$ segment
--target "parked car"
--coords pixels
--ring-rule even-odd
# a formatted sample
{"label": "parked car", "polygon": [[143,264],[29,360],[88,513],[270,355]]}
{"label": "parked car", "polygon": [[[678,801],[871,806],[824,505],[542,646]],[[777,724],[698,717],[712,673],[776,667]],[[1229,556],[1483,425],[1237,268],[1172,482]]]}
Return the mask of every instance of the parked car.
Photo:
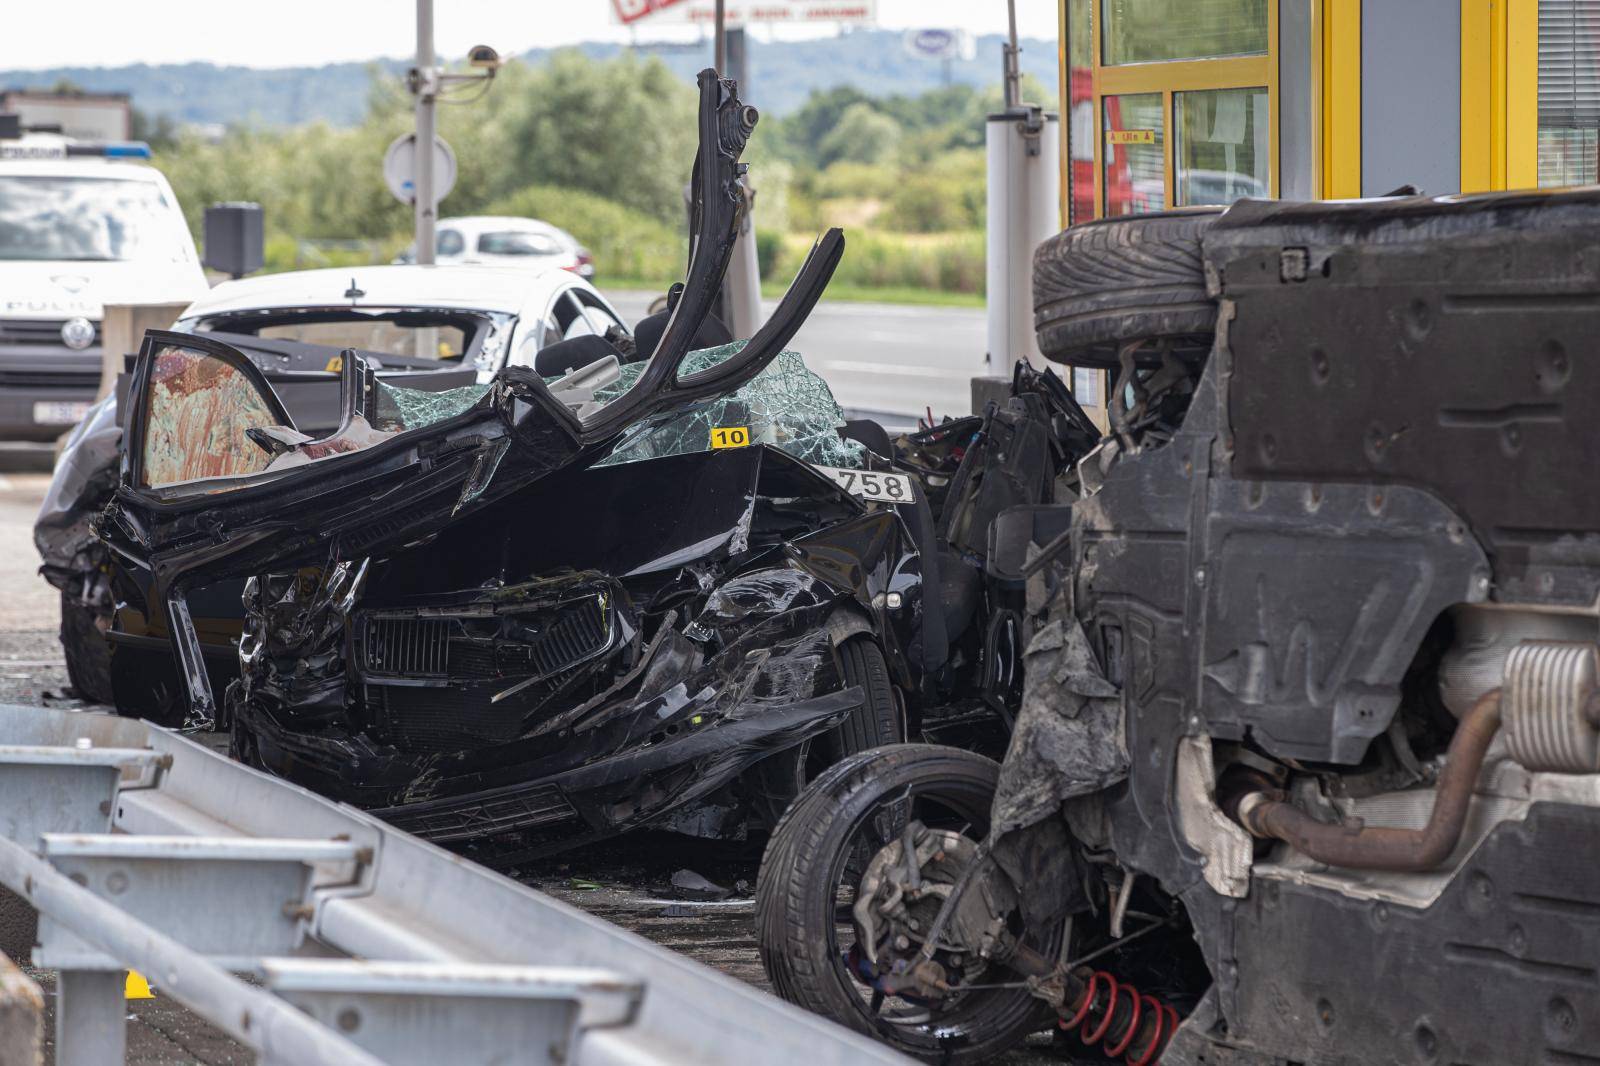
{"label": "parked car", "polygon": [[[595,262],[591,253],[565,230],[540,220],[510,216],[473,216],[441,219],[437,224],[435,243],[435,263],[441,265],[477,264],[513,268],[536,267],[560,267],[591,281],[595,275]],[[396,262],[415,263],[415,248],[414,244],[401,253]]]}
{"label": "parked car", "polygon": [[[623,344],[629,333],[611,304],[588,283],[565,270],[518,271],[481,267],[445,270],[428,267],[381,266],[283,273],[221,283],[185,309],[174,328],[228,343],[260,369],[303,432],[330,433],[341,421],[338,386],[343,360],[354,350],[381,381],[405,380],[408,390],[443,391],[487,381],[506,365],[533,367],[551,346],[566,338],[610,333]],[[34,530],[46,579],[62,590],[62,639],[71,682],[82,695],[161,722],[180,712],[180,689],[162,624],[144,617],[120,585],[141,586],[150,576],[134,564],[111,566],[88,526],[113,493],[121,462],[126,378],[115,394],[96,408],[68,440]],[[206,635],[201,646],[219,680],[218,696],[237,671],[236,641],[242,624],[241,578],[195,592],[194,608]]]}
{"label": "parked car", "polygon": [[89,145],[56,135],[37,134],[0,142],[0,441],[52,441],[82,419],[95,397],[101,378],[101,322],[104,304],[122,302],[184,302],[205,292],[207,285],[184,216],[168,183],[158,170],[133,160],[149,155],[143,144]]}
{"label": "parked car", "polygon": [[[572,337],[467,388],[422,395],[398,379],[374,380],[366,355],[344,352],[341,425],[320,438],[301,431],[255,362],[214,333],[151,333],[133,376],[126,460],[116,495],[97,525],[111,552],[151,578],[119,589],[119,599],[172,637],[189,728],[229,728],[236,756],[443,842],[492,839],[501,862],[648,824],[727,836],[772,823],[804,782],[840,757],[918,734],[1005,728],[999,708],[1015,698],[1019,587],[987,594],[982,562],[997,507],[1050,501],[1058,466],[1094,440],[1093,428],[1055,377],[1023,372],[1008,405],[892,443],[879,426],[845,426],[825,384],[784,348],[817,301],[844,247],[838,230],[822,237],[773,318],[748,341],[704,347],[704,327],[734,246],[737,199],[719,193],[735,182],[755,115],[710,71],[702,73],[694,254],[670,308],[632,344],[593,334]],[[196,589],[246,577],[238,678],[219,704],[195,604]]]}
{"label": "parked car", "polygon": [[1044,1022],[1114,1061],[1235,1064],[1579,1061],[1600,1046],[1600,889],[1591,858],[1600,851],[1600,500],[1589,481],[1600,449],[1594,333],[1600,188],[1556,192],[1316,203],[1266,202],[1082,224],[1045,243],[1035,258],[1037,329],[1046,355],[1114,373],[1108,437],[1069,474],[1077,500],[1010,515],[1028,528],[998,565],[1027,574],[1023,700],[1003,764],[941,746],[891,746],[838,763],[797,800],[770,841],[758,884],[756,930],[778,993],[931,1062],[984,1062]]}

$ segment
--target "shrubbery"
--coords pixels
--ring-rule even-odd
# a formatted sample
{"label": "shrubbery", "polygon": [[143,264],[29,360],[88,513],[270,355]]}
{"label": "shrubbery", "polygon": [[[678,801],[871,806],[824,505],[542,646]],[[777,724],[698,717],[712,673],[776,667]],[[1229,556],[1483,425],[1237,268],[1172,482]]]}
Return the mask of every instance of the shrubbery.
{"label": "shrubbery", "polygon": [[[936,292],[983,294],[985,285],[985,237],[981,231],[920,235],[846,230],[846,251],[834,276],[834,283],[855,288],[915,289]],[[785,280],[803,260],[814,238],[801,233],[787,236],[782,258],[778,266],[777,280]]]}
{"label": "shrubbery", "polygon": [[[509,62],[482,101],[440,109],[440,132],[456,150],[460,173],[440,215],[501,214],[542,218],[571,232],[594,253],[600,282],[659,286],[682,276],[687,245],[683,192],[695,146],[695,92],[658,62],[628,56],[600,63],[573,52],[559,53],[538,69]],[[914,97],[871,98],[853,88],[817,93],[795,114],[761,123],[747,153],[757,186],[757,250],[763,280],[787,281],[817,232],[829,224],[846,226],[850,245],[835,277],[842,286],[977,294],[983,292],[985,199],[983,115],[999,104],[991,95],[959,85]],[[378,165],[389,142],[412,127],[409,99],[392,79],[374,79],[366,121],[346,130],[321,124],[278,130],[235,128],[215,143],[186,135],[160,150],[156,163],[168,174],[197,236],[204,205],[221,200],[257,200],[266,211],[268,270],[387,262],[409,243],[411,211],[389,196]]]}

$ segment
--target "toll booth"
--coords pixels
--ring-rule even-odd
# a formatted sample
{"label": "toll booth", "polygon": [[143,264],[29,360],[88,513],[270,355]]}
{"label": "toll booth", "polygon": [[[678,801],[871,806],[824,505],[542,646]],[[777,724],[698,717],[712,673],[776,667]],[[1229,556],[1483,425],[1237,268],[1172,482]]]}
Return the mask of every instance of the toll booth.
{"label": "toll booth", "polygon": [[1584,184],[1600,180],[1600,0],[1059,0],[1062,136],[1060,154],[1062,216],[1068,221],[1265,196],[1301,199],[1376,196],[1409,184],[1433,194]]}

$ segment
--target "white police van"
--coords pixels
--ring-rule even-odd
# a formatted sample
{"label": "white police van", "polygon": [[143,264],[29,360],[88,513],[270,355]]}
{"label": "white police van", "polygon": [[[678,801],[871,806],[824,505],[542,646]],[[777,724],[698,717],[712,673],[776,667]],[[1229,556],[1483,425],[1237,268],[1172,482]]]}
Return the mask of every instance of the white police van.
{"label": "white police van", "polygon": [[139,143],[85,144],[55,134],[19,134],[14,121],[8,131],[0,115],[0,441],[49,441],[79,420],[93,400],[101,377],[101,313],[106,303],[189,302],[206,292],[207,285],[195,247],[172,189],[157,169],[136,162],[149,157],[149,147]]}

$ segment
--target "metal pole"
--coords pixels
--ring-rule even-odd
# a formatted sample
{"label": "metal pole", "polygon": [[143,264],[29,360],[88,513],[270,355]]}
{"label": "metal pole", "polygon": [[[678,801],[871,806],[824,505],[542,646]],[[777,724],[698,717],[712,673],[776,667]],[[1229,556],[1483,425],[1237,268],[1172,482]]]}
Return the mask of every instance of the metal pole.
{"label": "metal pole", "polygon": [[727,77],[727,52],[725,17],[725,0],[716,0],[715,7],[714,32],[714,64],[719,76]]}
{"label": "metal pole", "polygon": [[1019,48],[1016,17],[1015,0],[1007,0],[1009,27],[1008,43],[1004,47],[1004,101],[1007,111],[1020,105],[1020,89]]}
{"label": "metal pole", "polygon": [[433,0],[417,0],[417,49],[413,88],[416,95],[415,175],[414,230],[417,264],[432,264],[435,260],[435,237],[436,205],[434,172],[435,108],[437,77],[433,27]]}
{"label": "metal pole", "polygon": [[722,62],[726,66],[719,66],[719,72],[737,82],[740,98],[748,103],[752,98],[749,85],[746,29],[741,26],[735,26],[724,33],[724,56]]}
{"label": "metal pole", "polygon": [[126,1033],[125,976],[123,971],[62,970],[57,976],[56,1061],[59,1066],[102,1066],[109,1063],[124,1063],[126,1056]]}

